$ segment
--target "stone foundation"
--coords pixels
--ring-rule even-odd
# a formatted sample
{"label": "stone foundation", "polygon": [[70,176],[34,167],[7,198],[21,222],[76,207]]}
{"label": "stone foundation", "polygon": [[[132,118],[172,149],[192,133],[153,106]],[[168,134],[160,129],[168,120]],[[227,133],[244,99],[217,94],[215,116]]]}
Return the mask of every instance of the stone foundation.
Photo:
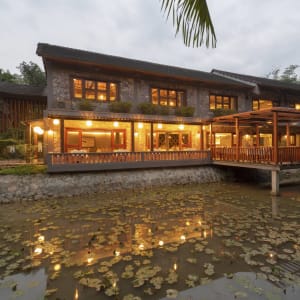
{"label": "stone foundation", "polygon": [[75,196],[93,194],[104,192],[108,192],[125,189],[140,189],[161,186],[185,184],[208,183],[225,181],[230,175],[228,170],[211,166],[209,167],[204,167],[160,169],[144,170],[92,173],[60,174],[51,175],[49,174],[27,175],[22,176],[4,175],[0,176],[0,203],[6,203],[19,201],[36,200],[52,198],[70,197]]}

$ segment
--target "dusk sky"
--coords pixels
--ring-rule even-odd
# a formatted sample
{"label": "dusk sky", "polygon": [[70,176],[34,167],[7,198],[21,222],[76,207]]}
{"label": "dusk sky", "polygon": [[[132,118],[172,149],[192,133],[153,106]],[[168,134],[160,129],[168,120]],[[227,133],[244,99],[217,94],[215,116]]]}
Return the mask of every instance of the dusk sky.
{"label": "dusk sky", "polygon": [[171,20],[166,22],[165,17],[161,11],[159,0],[20,0],[0,0],[0,55],[1,59],[0,68],[10,70],[13,74],[19,71],[15,68],[22,61],[33,61],[42,66],[42,59],[35,54],[37,43],[41,42],[141,60],[177,66],[210,72],[212,68],[253,75],[264,76],[276,67],[283,69],[291,64],[300,64],[300,0],[207,0],[218,40],[216,49],[185,47],[179,34],[175,39],[175,30],[172,25]]}

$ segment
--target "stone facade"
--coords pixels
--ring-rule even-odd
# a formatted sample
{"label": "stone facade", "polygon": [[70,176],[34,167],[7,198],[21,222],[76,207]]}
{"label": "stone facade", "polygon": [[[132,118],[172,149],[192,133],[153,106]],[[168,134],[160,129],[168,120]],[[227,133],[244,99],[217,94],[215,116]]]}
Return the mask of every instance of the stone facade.
{"label": "stone facade", "polygon": [[137,189],[150,188],[156,186],[176,185],[219,182],[223,181],[227,178],[228,174],[225,170],[214,167],[196,167],[194,168],[176,168],[152,170],[124,171],[112,172],[90,173],[49,175],[45,174],[21,176],[6,175],[0,176],[0,203],[6,203],[31,200],[38,200],[54,198],[62,198],[106,192],[125,189]]}
{"label": "stone facade", "polygon": [[[131,113],[138,113],[138,104],[145,102],[150,102],[150,93],[151,87],[157,87],[169,89],[182,90],[186,91],[187,105],[195,108],[195,117],[206,118],[213,116],[209,109],[209,94],[213,93],[221,95],[238,96],[238,111],[250,110],[247,104],[246,94],[237,89],[210,88],[177,80],[164,80],[157,78],[150,78],[146,79],[135,75],[108,72],[95,68],[77,68],[64,65],[47,63],[48,83],[48,109],[54,108],[70,110],[77,110],[79,100],[72,98],[72,78],[83,78],[107,81],[119,82],[120,101],[132,102]],[[95,111],[108,111],[108,104],[92,101],[95,106]],[[172,115],[172,108],[170,110]]]}

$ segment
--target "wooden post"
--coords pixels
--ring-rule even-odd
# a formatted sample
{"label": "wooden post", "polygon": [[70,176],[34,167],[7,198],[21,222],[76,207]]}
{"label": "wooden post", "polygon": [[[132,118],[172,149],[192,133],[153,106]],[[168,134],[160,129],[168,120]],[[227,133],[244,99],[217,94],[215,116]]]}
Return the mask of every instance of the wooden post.
{"label": "wooden post", "polygon": [[256,124],[256,147],[259,147],[260,145],[260,137],[259,126],[260,125]]}
{"label": "wooden post", "polygon": [[200,125],[200,150],[203,150],[204,148],[204,134],[203,125]]}
{"label": "wooden post", "polygon": [[286,128],[286,146],[289,147],[291,143],[290,142],[290,125],[291,124],[287,123]]}
{"label": "wooden post", "polygon": [[154,151],[153,136],[153,123],[150,123],[150,151],[153,152]]}
{"label": "wooden post", "polygon": [[273,112],[273,163],[278,164],[278,114],[277,112]]}
{"label": "wooden post", "polygon": [[235,119],[235,126],[236,142],[236,161],[239,161],[239,157],[240,145],[239,128],[239,120],[237,116]]}
{"label": "wooden post", "polygon": [[213,136],[212,127],[212,123],[210,123],[210,149],[214,148],[213,147],[213,143],[214,145],[213,140]]}
{"label": "wooden post", "polygon": [[135,122],[131,121],[131,152],[135,152],[135,142],[134,127],[134,123]]}
{"label": "wooden post", "polygon": [[64,119],[60,119],[60,143],[61,153],[64,153],[65,151],[65,142],[64,127]]}

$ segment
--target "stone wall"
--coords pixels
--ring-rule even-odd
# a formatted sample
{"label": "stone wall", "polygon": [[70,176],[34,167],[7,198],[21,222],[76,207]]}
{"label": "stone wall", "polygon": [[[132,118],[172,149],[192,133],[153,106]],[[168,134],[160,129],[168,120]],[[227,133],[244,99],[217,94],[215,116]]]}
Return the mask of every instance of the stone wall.
{"label": "stone wall", "polygon": [[27,200],[36,200],[52,198],[70,197],[74,196],[91,194],[114,191],[124,189],[140,189],[158,186],[201,183],[223,182],[229,176],[226,170],[215,167],[206,167],[160,169],[111,172],[64,174],[53,175],[45,174],[31,175],[21,176],[5,175],[0,176],[0,203],[6,203]]}

